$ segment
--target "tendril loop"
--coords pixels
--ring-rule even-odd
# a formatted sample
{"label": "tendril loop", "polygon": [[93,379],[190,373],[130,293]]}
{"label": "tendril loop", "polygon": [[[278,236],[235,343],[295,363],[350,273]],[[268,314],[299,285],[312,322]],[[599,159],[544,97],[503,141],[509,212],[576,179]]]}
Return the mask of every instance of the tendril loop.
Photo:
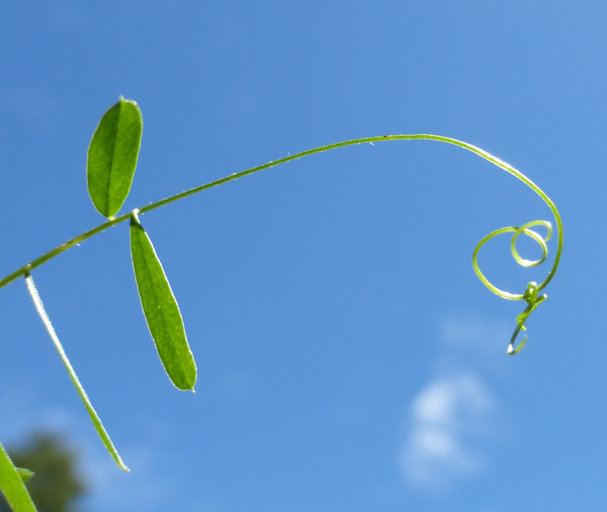
{"label": "tendril loop", "polygon": [[[479,241],[473,252],[473,268],[479,279],[490,291],[503,298],[511,300],[525,300],[527,306],[523,312],[516,317],[517,324],[509,343],[507,353],[513,355],[520,351],[526,343],[527,337],[525,323],[530,314],[547,298],[546,294],[538,294],[551,279],[552,273],[543,281],[539,285],[534,281],[529,282],[524,292],[520,294],[512,293],[501,289],[492,284],[481,271],[478,262],[478,254],[482,246],[496,236],[507,233],[513,233],[510,245],[511,256],[522,267],[530,267],[537,266],[544,262],[548,255],[547,241],[552,237],[552,226],[549,221],[541,220],[534,220],[518,227],[510,226],[498,229],[488,234]],[[517,240],[522,233],[538,243],[543,254],[538,259],[532,260],[521,257],[516,246]],[[538,226],[546,228],[546,234],[543,236],[532,228]],[[516,339],[521,330],[524,334],[523,340],[515,347]]]}

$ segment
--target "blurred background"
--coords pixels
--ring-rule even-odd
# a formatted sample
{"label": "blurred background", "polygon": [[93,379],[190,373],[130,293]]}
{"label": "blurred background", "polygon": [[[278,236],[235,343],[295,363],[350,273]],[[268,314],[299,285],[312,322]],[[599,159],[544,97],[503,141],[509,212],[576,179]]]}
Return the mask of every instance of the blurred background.
{"label": "blurred background", "polygon": [[[31,473],[27,474],[26,481],[29,492],[39,511],[54,512],[70,511],[77,510],[78,502],[87,489],[84,479],[81,475],[83,471],[78,465],[78,453],[70,447],[60,434],[49,432],[38,431],[32,433],[22,445],[11,449],[10,456],[15,466],[21,469],[27,468]],[[6,512],[12,510],[0,494],[0,512]]]}
{"label": "blurred background", "polygon": [[[176,391],[164,374],[142,315],[129,260],[128,225],[119,225],[61,255],[32,274],[65,349],[131,473],[122,473],[104,451],[20,280],[0,290],[0,440],[15,453],[37,442],[31,432],[52,432],[73,453],[80,496],[71,501],[74,510],[93,512],[193,510],[206,512],[344,510],[387,512],[404,510],[485,512],[599,510],[606,499],[605,387],[604,299],[594,294],[605,286],[603,218],[605,175],[607,5],[603,2],[520,1],[184,2],[126,0],[104,2],[4,2],[0,35],[0,131],[1,275],[7,274],[68,239],[102,222],[86,192],[86,149],[100,116],[123,95],[140,103],[144,129],[138,169],[123,212],[211,180],[309,148],[351,138],[394,133],[438,133],[478,145],[522,170],[551,196],[563,215],[565,244],[560,269],[546,290],[550,297],[528,320],[529,344],[516,357],[506,357],[507,342],[524,303],[501,300],[482,286],[471,267],[474,244],[493,229],[551,217],[547,206],[520,182],[469,152],[433,142],[396,142],[352,147],[310,157],[208,191],[141,217],[178,298],[199,371],[195,394]],[[490,242],[479,258],[484,272],[498,286],[520,294],[530,280],[542,281],[551,263],[523,271],[512,261],[508,236]],[[521,239],[523,257],[538,258],[538,246]]]}

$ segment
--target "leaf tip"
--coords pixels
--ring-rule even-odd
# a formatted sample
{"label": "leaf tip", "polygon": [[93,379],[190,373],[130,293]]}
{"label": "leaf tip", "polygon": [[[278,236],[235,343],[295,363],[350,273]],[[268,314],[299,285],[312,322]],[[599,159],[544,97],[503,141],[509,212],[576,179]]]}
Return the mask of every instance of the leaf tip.
{"label": "leaf tip", "polygon": [[129,103],[133,105],[138,106],[136,100],[126,98],[122,95],[120,95],[119,98],[119,102],[122,103]]}
{"label": "leaf tip", "polygon": [[18,467],[19,468],[16,468],[21,478],[24,483],[29,481],[31,478],[35,476],[35,472],[31,470],[26,468],[22,468]]}
{"label": "leaf tip", "polygon": [[131,472],[130,468],[126,465],[118,453],[113,446],[111,447],[113,448],[110,452],[116,463],[119,468],[120,469],[125,472],[129,473]]}

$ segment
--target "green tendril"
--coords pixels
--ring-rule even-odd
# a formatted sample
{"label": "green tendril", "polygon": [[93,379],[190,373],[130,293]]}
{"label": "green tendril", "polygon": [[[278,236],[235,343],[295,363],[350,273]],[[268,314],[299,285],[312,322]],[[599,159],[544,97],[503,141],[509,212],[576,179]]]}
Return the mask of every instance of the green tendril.
{"label": "green tendril", "polygon": [[[509,226],[493,231],[480,240],[475,249],[472,256],[474,270],[480,280],[490,291],[503,298],[511,300],[525,300],[527,306],[523,312],[516,317],[516,327],[510,340],[507,350],[508,355],[513,355],[519,352],[526,343],[527,337],[525,323],[530,314],[547,298],[546,294],[539,295],[539,291],[544,288],[551,278],[557,265],[560,254],[561,244],[559,246],[556,260],[552,270],[544,281],[538,285],[535,281],[528,282],[526,290],[521,294],[516,294],[500,289],[491,283],[482,272],[478,264],[478,253],[483,245],[496,236],[507,233],[513,233],[510,245],[510,250],[513,258],[521,267],[531,267],[539,265],[545,261],[548,255],[547,241],[552,237],[552,226],[550,222],[543,220],[534,220],[519,227]],[[542,251],[542,256],[535,260],[529,260],[521,257],[516,246],[516,242],[522,233],[538,243]],[[546,229],[545,236],[530,228],[540,226]],[[523,340],[515,347],[516,339],[521,330],[524,334]],[[557,212],[555,216],[560,225],[560,219]],[[561,240],[561,230],[559,230],[559,240]]]}

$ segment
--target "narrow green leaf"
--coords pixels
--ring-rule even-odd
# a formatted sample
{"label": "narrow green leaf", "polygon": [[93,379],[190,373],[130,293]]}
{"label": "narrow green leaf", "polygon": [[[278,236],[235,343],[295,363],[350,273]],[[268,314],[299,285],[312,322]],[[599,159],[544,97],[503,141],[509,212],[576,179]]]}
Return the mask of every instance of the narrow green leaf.
{"label": "narrow green leaf", "polygon": [[36,508],[25,485],[19,469],[15,467],[1,443],[0,444],[0,489],[14,512],[36,512]]}
{"label": "narrow green leaf", "polygon": [[137,286],[144,314],[151,334],[163,365],[169,377],[175,386],[180,389],[193,391],[197,373],[196,366],[192,353],[188,344],[181,314],[178,305],[154,248],[137,215],[138,210],[132,212],[130,227],[131,253]]}
{"label": "narrow green leaf", "polygon": [[36,473],[31,470],[26,468],[22,468],[18,467],[17,470],[19,474],[23,481],[24,482],[28,482],[35,474]]}
{"label": "narrow green leaf", "polygon": [[87,181],[89,194],[97,210],[106,217],[110,218],[117,214],[126,199],[130,190],[137,162],[141,140],[143,124],[141,112],[136,102],[122,98],[105,113],[93,135],[88,151],[87,166]]}
{"label": "narrow green leaf", "polygon": [[27,274],[25,278],[28,290],[31,296],[37,311],[62,361],[68,372],[70,378],[87,410],[95,428],[104,445],[118,466],[123,470],[129,472],[129,468],[125,465],[111,440],[79,379],[58,337],[42,302],[41,298],[30,274]]}

